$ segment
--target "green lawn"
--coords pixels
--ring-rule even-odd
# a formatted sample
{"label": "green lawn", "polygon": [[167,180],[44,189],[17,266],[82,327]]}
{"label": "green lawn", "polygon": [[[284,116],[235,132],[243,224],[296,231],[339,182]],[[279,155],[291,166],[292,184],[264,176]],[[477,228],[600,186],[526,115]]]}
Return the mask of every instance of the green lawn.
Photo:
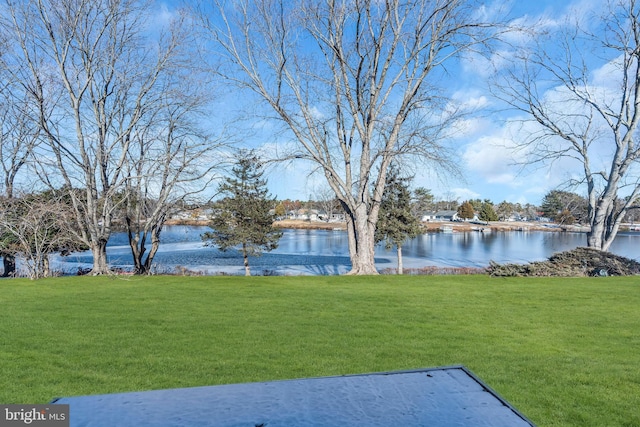
{"label": "green lawn", "polygon": [[32,281],[17,279],[0,281],[0,403],[46,403],[53,397],[371,372],[464,364],[539,426],[640,426],[640,277],[587,279],[491,278],[485,276],[339,277],[157,277],[138,278],[76,277]]}

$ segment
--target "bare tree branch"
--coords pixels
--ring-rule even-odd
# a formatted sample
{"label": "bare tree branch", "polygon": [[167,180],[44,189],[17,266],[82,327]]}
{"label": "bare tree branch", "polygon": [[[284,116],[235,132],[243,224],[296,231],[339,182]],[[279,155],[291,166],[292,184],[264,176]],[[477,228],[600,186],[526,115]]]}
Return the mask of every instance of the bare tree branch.
{"label": "bare tree branch", "polygon": [[[640,28],[639,24],[640,8],[635,0],[627,1],[609,0],[604,15],[592,17],[595,29],[588,29],[581,24],[570,21],[557,30],[541,37],[534,48],[524,47],[517,56],[513,67],[504,72],[501,84],[497,85],[496,95],[512,107],[524,113],[539,126],[520,145],[530,151],[530,161],[547,163],[569,158],[576,160],[582,169],[583,179],[579,180],[585,186],[589,204],[588,214],[590,229],[587,240],[588,246],[604,250],[608,250],[627,211],[635,201],[640,191],[638,161],[640,150],[636,141],[640,119]],[[608,71],[608,83],[594,81],[593,52],[604,52],[602,67]],[[560,42],[560,50],[548,49],[549,41]],[[626,189],[626,202],[620,203],[620,189]]]}

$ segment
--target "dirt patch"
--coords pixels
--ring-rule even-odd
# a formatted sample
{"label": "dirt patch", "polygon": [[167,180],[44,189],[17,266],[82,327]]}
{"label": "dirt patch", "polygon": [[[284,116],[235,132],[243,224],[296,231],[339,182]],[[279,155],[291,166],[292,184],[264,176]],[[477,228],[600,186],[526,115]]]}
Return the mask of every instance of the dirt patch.
{"label": "dirt patch", "polygon": [[602,276],[627,276],[640,274],[640,264],[634,260],[619,256],[610,253],[589,248],[580,247],[573,250],[555,254],[546,261],[526,264],[498,264],[492,261],[487,269],[490,275],[503,277],[508,276],[548,276],[571,277]]}

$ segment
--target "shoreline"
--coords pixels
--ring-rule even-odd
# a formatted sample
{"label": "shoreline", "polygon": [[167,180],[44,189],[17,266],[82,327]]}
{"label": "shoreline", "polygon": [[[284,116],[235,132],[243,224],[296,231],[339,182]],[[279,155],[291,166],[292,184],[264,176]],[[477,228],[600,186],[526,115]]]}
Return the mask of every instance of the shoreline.
{"label": "shoreline", "polygon": [[[551,223],[517,222],[505,222],[501,221],[485,223],[438,221],[431,222],[423,222],[424,232],[442,232],[443,227],[451,228],[450,232],[468,232],[472,231],[483,232],[534,231],[567,232],[588,232],[588,227],[579,225],[563,226]],[[346,222],[330,222],[287,219],[273,222],[274,227],[285,229],[335,230],[346,230]],[[178,225],[207,226],[208,220],[190,220],[172,219],[166,221],[164,225]]]}

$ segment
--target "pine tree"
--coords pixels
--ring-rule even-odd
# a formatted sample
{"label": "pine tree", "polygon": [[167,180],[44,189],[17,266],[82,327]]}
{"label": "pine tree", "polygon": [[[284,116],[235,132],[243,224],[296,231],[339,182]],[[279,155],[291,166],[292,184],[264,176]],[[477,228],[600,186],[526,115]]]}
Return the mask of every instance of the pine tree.
{"label": "pine tree", "polygon": [[421,232],[420,221],[411,213],[411,193],[408,188],[410,178],[404,178],[399,176],[399,172],[396,167],[392,166],[389,171],[387,181],[381,203],[375,235],[375,239],[376,243],[384,241],[387,249],[391,249],[394,245],[397,249],[398,265],[398,274],[403,274],[402,253],[402,244],[408,239],[416,237]]}
{"label": "pine tree", "polygon": [[489,200],[485,200],[481,205],[479,211],[479,220],[487,222],[492,221],[498,221],[498,217],[494,209],[493,204]]}
{"label": "pine tree", "polygon": [[411,206],[412,212],[415,217],[421,218],[427,211],[435,210],[435,198],[431,192],[431,190],[423,187],[417,187],[413,192]]}
{"label": "pine tree", "polygon": [[233,248],[239,247],[243,255],[246,276],[250,276],[249,256],[259,256],[264,251],[270,251],[277,248],[282,232],[273,227],[274,216],[269,212],[276,202],[268,193],[260,160],[253,151],[241,150],[238,155],[239,160],[232,170],[232,177],[227,177],[218,189],[225,197],[216,204],[216,212],[211,221],[210,226],[213,230],[202,235],[202,239],[216,246],[223,251]]}
{"label": "pine tree", "polygon": [[544,196],[541,207],[543,214],[547,217],[551,218],[555,221],[560,223],[575,222],[588,222],[588,200],[580,195],[566,191],[556,190],[552,190]]}
{"label": "pine tree", "polygon": [[545,195],[542,202],[541,209],[544,215],[550,218],[554,218],[563,210],[563,206],[562,202],[560,198],[560,192],[556,190],[552,190]]}

